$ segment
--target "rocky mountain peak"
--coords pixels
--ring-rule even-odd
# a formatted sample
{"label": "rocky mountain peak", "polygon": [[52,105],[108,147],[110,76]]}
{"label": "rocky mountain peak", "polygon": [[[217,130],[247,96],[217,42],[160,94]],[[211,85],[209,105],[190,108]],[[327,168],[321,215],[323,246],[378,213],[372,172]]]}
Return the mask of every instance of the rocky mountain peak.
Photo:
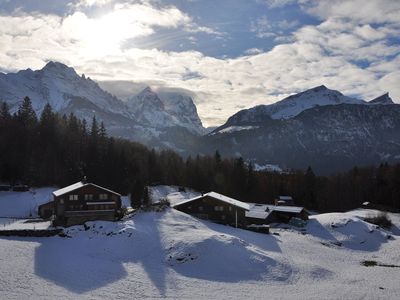
{"label": "rocky mountain peak", "polygon": [[394,104],[394,103],[390,96],[389,97],[389,93],[388,92],[380,96],[373,99],[374,100],[369,101],[370,104]]}

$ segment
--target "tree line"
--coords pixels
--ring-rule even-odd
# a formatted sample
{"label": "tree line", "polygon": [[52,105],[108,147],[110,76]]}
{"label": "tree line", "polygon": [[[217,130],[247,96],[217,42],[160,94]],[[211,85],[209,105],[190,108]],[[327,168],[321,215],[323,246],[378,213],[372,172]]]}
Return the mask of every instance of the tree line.
{"label": "tree line", "polygon": [[48,103],[39,117],[35,114],[30,98],[26,97],[13,115],[4,101],[0,106],[0,182],[22,183],[34,186],[65,186],[80,180],[85,176],[91,181],[115,190],[123,194],[131,194],[132,203],[138,207],[145,196],[146,185],[162,184],[183,186],[206,192],[215,191],[248,202],[271,203],[280,195],[292,195],[297,204],[319,211],[341,211],[358,207],[365,201],[397,208],[400,208],[400,165],[381,164],[379,167],[355,168],[349,171],[331,176],[316,176],[310,167],[305,171],[296,171],[284,173],[255,171],[252,164],[246,162],[241,158],[222,158],[218,151],[210,156],[181,157],[173,151],[149,149],[138,143],[108,136],[104,124],[93,117],[91,124],[79,119],[72,113],[67,116],[54,112]]}

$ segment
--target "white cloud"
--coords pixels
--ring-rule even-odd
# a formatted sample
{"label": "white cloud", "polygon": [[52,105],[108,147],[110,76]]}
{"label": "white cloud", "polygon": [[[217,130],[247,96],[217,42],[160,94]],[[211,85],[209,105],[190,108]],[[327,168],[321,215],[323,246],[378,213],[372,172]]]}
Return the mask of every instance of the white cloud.
{"label": "white cloud", "polygon": [[258,48],[249,48],[251,49],[247,49],[245,52],[245,54],[250,55],[258,54],[263,52],[263,50]]}
{"label": "white cloud", "polygon": [[80,0],[74,5],[77,7],[85,7],[98,6],[102,6],[110,3],[114,1],[112,0]]}
{"label": "white cloud", "polygon": [[[2,69],[13,70],[29,68],[41,68],[49,59],[58,60],[74,67],[80,72],[98,80],[129,80],[137,82],[151,82],[159,86],[170,86],[195,91],[199,114],[206,125],[220,124],[240,108],[274,102],[289,94],[322,84],[349,94],[357,94],[366,99],[370,99],[386,91],[390,92],[394,100],[400,101],[399,79],[400,51],[398,44],[390,44],[387,40],[400,35],[398,23],[387,23],[371,24],[361,22],[359,17],[328,15],[318,26],[304,26],[296,30],[290,39],[268,51],[249,49],[246,56],[228,59],[222,59],[206,56],[197,51],[169,52],[153,49],[126,48],[121,46],[124,40],[139,36],[149,36],[160,27],[190,29],[194,22],[191,17],[174,7],[152,6],[150,2],[112,5],[112,10],[95,17],[87,15],[79,9],[64,17],[52,15],[0,15],[0,65]],[[368,61],[369,66],[361,67],[354,63],[358,60]],[[265,17],[259,25],[272,26]]]}
{"label": "white cloud", "polygon": [[285,7],[286,6],[292,4],[296,2],[296,0],[266,0],[264,1],[263,1],[268,7],[273,8]]}
{"label": "white cloud", "polygon": [[400,22],[400,1],[396,0],[367,0],[369,1],[361,0],[303,0],[306,6],[305,7],[309,12],[324,19],[327,19],[331,17],[342,17],[366,24],[371,23],[384,23],[391,22],[396,23]]}
{"label": "white cloud", "polygon": [[299,25],[299,22],[295,20],[291,21],[285,20],[286,19],[279,21],[275,22],[271,22],[265,15],[250,23],[250,32],[255,33],[258,38],[276,37],[283,35],[283,30],[288,30],[293,28]]}

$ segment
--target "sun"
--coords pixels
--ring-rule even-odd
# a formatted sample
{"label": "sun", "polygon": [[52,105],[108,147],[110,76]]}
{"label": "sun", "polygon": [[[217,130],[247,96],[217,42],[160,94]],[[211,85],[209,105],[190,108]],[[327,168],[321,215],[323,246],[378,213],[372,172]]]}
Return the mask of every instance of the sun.
{"label": "sun", "polygon": [[136,37],[149,35],[154,31],[150,26],[140,21],[143,17],[138,17],[138,14],[131,10],[115,10],[111,12],[95,18],[90,18],[82,12],[77,12],[65,18],[63,22],[63,28],[69,37],[79,44],[81,54],[96,58],[108,55],[120,53],[123,42]]}

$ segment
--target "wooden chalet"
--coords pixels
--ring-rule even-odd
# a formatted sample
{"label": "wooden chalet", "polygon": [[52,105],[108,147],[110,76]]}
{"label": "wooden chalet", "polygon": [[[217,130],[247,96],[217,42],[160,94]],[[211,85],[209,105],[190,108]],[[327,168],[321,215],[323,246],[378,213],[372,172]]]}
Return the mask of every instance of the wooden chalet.
{"label": "wooden chalet", "polygon": [[121,215],[121,195],[118,193],[92,183],[88,183],[85,181],[81,181],[53,192],[54,220],[55,225],[67,226],[81,224],[87,221],[100,220],[114,221]]}
{"label": "wooden chalet", "polygon": [[206,219],[218,223],[231,225],[237,227],[244,227],[246,223],[245,213],[250,209],[249,204],[243,202],[214,192],[210,192],[200,196],[185,200],[171,206],[176,209],[202,219]]}

